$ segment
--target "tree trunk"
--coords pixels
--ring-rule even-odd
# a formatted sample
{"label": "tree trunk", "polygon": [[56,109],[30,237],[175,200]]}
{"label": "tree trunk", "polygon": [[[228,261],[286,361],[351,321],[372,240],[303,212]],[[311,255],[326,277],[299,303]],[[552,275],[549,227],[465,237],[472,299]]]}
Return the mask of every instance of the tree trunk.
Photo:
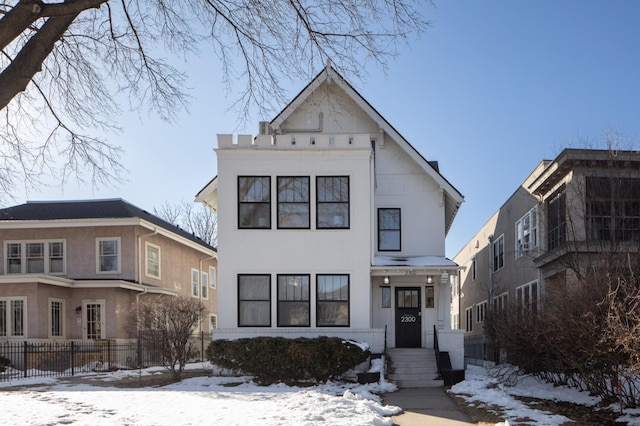
{"label": "tree trunk", "polygon": [[25,90],[28,84],[33,78],[42,68],[42,63],[51,52],[55,44],[63,35],[78,15],[79,13],[70,15],[58,16],[49,18],[36,34],[28,41],[8,67],[6,67],[0,75],[0,110],[4,109],[13,98],[19,93]]}
{"label": "tree trunk", "polygon": [[46,21],[20,50],[16,56],[0,75],[0,110],[4,109],[17,94],[25,90],[28,84],[32,79],[42,68],[43,62],[52,51],[55,45],[82,11],[92,8],[97,8],[107,0],[66,0],[61,3],[44,3],[39,0],[20,0],[0,21],[0,50],[5,49],[10,43],[27,30],[30,25],[40,18],[46,18]]}

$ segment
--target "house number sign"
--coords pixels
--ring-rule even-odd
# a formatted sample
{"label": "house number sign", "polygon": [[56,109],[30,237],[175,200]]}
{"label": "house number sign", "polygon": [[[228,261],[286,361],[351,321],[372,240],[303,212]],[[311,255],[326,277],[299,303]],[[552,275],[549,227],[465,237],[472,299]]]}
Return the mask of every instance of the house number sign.
{"label": "house number sign", "polygon": [[417,320],[416,316],[408,314],[405,314],[400,317],[400,322],[403,323],[415,323]]}

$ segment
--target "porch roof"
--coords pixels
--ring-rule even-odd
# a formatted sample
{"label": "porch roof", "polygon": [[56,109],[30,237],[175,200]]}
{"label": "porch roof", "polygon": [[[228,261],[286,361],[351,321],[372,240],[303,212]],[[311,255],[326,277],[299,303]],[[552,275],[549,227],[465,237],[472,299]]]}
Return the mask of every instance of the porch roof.
{"label": "porch roof", "polygon": [[399,256],[383,256],[379,255],[374,257],[372,267],[372,273],[387,273],[394,270],[403,271],[411,270],[416,272],[423,271],[427,273],[444,272],[451,273],[456,271],[460,268],[456,263],[443,256],[417,256],[413,257]]}

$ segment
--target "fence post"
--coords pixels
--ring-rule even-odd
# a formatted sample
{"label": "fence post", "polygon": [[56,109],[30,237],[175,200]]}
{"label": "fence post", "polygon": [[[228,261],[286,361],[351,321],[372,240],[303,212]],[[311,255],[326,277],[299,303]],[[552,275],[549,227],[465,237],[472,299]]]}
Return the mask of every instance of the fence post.
{"label": "fence post", "polygon": [[71,341],[71,375],[74,376],[75,374],[75,353],[74,349],[75,349],[74,341]]}
{"label": "fence post", "polygon": [[28,370],[28,364],[27,366],[28,360],[28,356],[27,352],[28,348],[28,344],[27,341],[24,341],[23,350],[23,356],[24,374],[24,378],[27,378],[28,376],[27,372]]}

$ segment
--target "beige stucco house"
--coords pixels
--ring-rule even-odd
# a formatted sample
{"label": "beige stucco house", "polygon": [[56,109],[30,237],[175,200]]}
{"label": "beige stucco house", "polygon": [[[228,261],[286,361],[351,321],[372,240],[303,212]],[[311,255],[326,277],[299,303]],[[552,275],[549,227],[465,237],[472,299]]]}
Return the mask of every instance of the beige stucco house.
{"label": "beige stucco house", "polygon": [[207,332],[215,325],[217,300],[216,250],[193,235],[123,200],[103,200],[32,202],[0,210],[0,340],[127,339],[135,336],[131,327],[131,312],[139,298],[154,294],[185,295],[202,300],[209,314],[202,321],[201,330]]}

